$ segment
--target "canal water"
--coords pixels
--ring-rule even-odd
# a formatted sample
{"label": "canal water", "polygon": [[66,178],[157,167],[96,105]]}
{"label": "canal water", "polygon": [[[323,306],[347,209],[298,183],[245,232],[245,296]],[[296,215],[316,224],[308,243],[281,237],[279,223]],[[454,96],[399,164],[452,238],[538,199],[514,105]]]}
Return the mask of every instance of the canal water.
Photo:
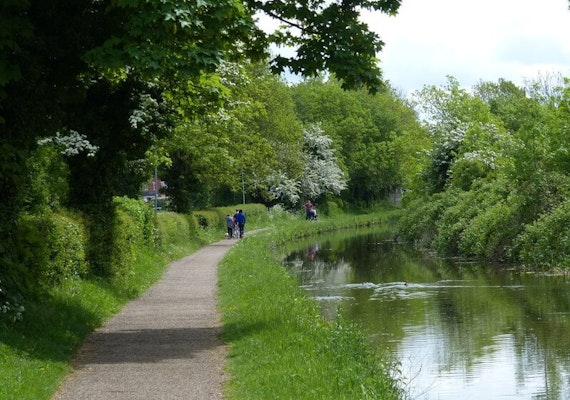
{"label": "canal water", "polygon": [[427,256],[408,245],[391,242],[389,233],[377,233],[368,231],[337,234],[292,244],[283,249],[283,265],[299,280],[299,284],[319,303],[324,316],[332,320],[340,315],[358,324],[369,337],[374,345],[383,349],[397,361],[408,392],[413,399],[455,400],[460,399],[535,399],[570,400],[570,281],[568,277],[531,274],[494,266],[439,259]]}

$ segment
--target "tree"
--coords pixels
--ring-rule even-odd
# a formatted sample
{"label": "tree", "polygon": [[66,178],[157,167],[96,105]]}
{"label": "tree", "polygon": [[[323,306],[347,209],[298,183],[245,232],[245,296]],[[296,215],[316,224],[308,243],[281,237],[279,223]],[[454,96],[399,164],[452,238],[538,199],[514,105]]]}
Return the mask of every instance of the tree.
{"label": "tree", "polygon": [[280,169],[272,173],[268,179],[271,194],[276,201],[294,207],[302,198],[316,200],[321,199],[328,195],[338,196],[347,186],[344,174],[338,164],[334,149],[331,147],[332,139],[326,135],[318,124],[314,124],[305,128],[303,136],[303,151],[304,167],[301,174],[294,177]]}
{"label": "tree", "polygon": [[173,198],[177,211],[186,211],[192,207],[234,202],[238,192],[241,200],[243,178],[247,195],[255,201],[272,202],[271,183],[276,170],[284,171],[288,176],[298,176],[304,167],[301,155],[302,127],[295,114],[295,109],[286,84],[268,71],[267,67],[260,64],[225,64],[219,75],[220,87],[225,93],[220,99],[220,104],[196,120],[186,114],[172,136],[165,140],[164,146],[173,159],[173,163],[164,176],[169,184],[168,193]]}
{"label": "tree", "polygon": [[450,185],[467,190],[474,181],[509,163],[507,152],[512,141],[506,133],[502,122],[492,114],[490,107],[479,97],[471,94],[459,86],[459,82],[450,76],[446,85],[440,88],[429,86],[416,93],[416,99],[425,119],[424,123],[431,138],[431,148],[425,149],[427,156],[427,164],[423,172],[423,178],[426,185],[425,189],[428,194],[444,191]]}
{"label": "tree", "polygon": [[[377,10],[394,14],[401,2],[395,0],[373,1],[271,1],[203,0],[196,2],[173,0],[5,0],[0,3],[1,40],[0,45],[0,190],[3,196],[0,212],[5,222],[0,229],[0,259],[10,259],[12,234],[24,205],[26,189],[30,184],[25,164],[37,147],[38,140],[55,136],[57,132],[75,131],[100,150],[91,159],[81,155],[68,159],[70,171],[70,204],[86,209],[112,207],[112,194],[129,192],[141,175],[124,186],[116,179],[140,160],[157,140],[172,133],[173,129],[157,129],[149,133],[141,126],[132,126],[132,117],[142,109],[148,95],[164,106],[159,113],[164,121],[177,116],[184,97],[194,96],[187,83],[217,70],[222,61],[266,60],[269,42],[298,45],[298,55],[289,59],[278,58],[271,61],[275,72],[288,68],[308,77],[325,68],[337,74],[347,88],[366,86],[375,92],[382,83],[375,56],[383,43],[357,20],[360,10]],[[275,34],[265,34],[256,24],[254,14],[260,10],[288,25]],[[194,115],[199,115],[204,107],[197,107]],[[297,36],[291,29],[299,29]]]}
{"label": "tree", "polygon": [[343,192],[343,197],[350,202],[368,204],[385,198],[393,188],[401,185],[403,179],[400,166],[403,159],[395,156],[404,154],[403,147],[396,147],[395,139],[405,133],[420,132],[421,128],[418,124],[414,111],[388,89],[372,96],[364,91],[344,91],[336,80],[332,79],[326,82],[317,78],[299,84],[292,89],[300,118],[305,124],[320,123],[323,130],[333,141],[332,146],[337,152],[339,166],[346,172],[347,190]]}
{"label": "tree", "polygon": [[314,77],[325,71],[330,71],[341,81],[343,89],[366,87],[374,94],[384,87],[381,79],[376,56],[381,50],[384,44],[377,35],[369,31],[367,25],[359,21],[360,10],[373,10],[395,15],[402,0],[384,0],[380,1],[358,0],[354,1],[340,0],[333,1],[319,0],[310,2],[302,1],[248,1],[251,6],[282,22],[281,26],[268,39],[279,45],[289,45],[297,48],[295,57],[276,56],[271,62],[273,70],[280,73],[286,68],[297,74]]}
{"label": "tree", "polygon": [[337,163],[334,149],[332,147],[332,139],[326,135],[318,125],[313,125],[305,129],[304,134],[304,151],[306,162],[305,167],[300,182],[300,193],[302,197],[315,200],[329,194],[338,196],[348,186],[343,172]]}

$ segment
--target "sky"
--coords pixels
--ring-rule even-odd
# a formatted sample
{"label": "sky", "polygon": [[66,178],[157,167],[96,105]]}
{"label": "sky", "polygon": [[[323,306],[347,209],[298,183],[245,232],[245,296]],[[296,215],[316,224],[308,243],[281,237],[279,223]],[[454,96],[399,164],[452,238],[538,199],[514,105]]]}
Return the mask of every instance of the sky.
{"label": "sky", "polygon": [[390,81],[391,85],[405,94],[410,94],[426,85],[444,85],[447,81],[447,75],[454,76],[462,87],[470,88],[481,81],[497,82],[502,77],[522,87],[526,81],[554,74],[570,77],[570,13],[569,0],[404,0],[397,15],[392,17],[381,13],[367,14],[362,19],[369,24],[369,28],[379,34],[385,45],[379,56],[384,79]]}

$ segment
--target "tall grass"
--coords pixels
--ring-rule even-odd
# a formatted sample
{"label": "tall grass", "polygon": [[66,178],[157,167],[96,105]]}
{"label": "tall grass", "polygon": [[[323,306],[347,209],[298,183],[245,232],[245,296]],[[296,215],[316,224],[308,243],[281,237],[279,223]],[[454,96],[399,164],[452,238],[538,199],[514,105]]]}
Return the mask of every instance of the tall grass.
{"label": "tall grass", "polygon": [[335,220],[322,220],[315,223],[296,220],[283,220],[277,228],[253,235],[238,243],[221,263],[219,271],[219,301],[224,329],[223,338],[230,348],[230,356],[227,369],[231,378],[226,387],[227,398],[234,400],[258,399],[396,399],[405,397],[391,366],[386,363],[382,355],[372,351],[367,340],[358,329],[344,321],[327,322],[320,316],[317,304],[303,293],[295,279],[286,272],[275,260],[271,247],[295,237],[304,236],[321,231],[359,225],[366,225],[388,220],[390,215],[386,214],[381,218],[368,216],[346,217]]}

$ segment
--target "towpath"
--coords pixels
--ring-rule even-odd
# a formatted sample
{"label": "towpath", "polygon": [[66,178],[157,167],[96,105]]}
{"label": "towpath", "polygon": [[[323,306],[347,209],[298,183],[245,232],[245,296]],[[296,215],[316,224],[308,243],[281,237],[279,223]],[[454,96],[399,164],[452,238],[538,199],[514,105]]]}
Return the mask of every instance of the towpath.
{"label": "towpath", "polygon": [[191,255],[170,264],[161,280],[153,286],[140,298],[129,303],[124,309],[91,335],[86,341],[76,360],[75,371],[62,385],[54,400],[155,400],[194,400],[221,400],[226,350],[220,338],[221,324],[216,308],[217,268],[219,263],[235,241],[226,239],[203,248]]}

